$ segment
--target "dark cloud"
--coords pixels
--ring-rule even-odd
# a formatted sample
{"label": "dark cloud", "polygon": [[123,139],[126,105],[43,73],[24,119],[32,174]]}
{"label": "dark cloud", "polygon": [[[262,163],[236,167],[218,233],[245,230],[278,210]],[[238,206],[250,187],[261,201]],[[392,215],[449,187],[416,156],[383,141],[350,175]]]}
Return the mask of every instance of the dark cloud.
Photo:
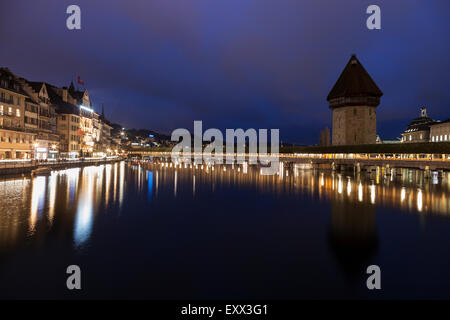
{"label": "dark cloud", "polygon": [[377,1],[382,11],[382,31],[368,31],[365,26],[365,10],[372,2],[357,0],[336,1],[262,0],[191,0],[75,1],[82,8],[82,31],[70,31],[65,28],[65,8],[74,1],[41,0],[37,1],[17,0],[0,3],[0,65],[9,67],[15,72],[34,80],[42,80],[64,86],[79,74],[83,77],[96,104],[105,103],[108,116],[129,126],[152,128],[168,132],[177,127],[192,127],[193,120],[204,120],[204,126],[223,128],[247,127],[264,128],[280,128],[283,140],[314,144],[320,128],[330,124],[331,116],[325,97],[353,52],[357,55],[384,93],[378,113],[378,131],[384,138],[394,138],[417,113],[420,105],[428,105],[431,116],[443,119],[449,117],[446,104],[449,99],[449,38],[450,24],[448,17],[450,2],[446,0],[428,2],[417,0],[393,1]]}

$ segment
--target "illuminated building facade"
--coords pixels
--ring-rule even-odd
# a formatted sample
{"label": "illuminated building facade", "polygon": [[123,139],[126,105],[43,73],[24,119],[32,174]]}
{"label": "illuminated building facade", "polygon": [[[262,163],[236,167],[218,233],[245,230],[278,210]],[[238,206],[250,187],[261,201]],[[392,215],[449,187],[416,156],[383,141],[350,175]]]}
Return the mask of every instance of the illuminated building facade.
{"label": "illuminated building facade", "polygon": [[450,140],[450,119],[441,122],[440,121],[436,122],[431,125],[430,126],[430,141],[433,142],[449,142]]}
{"label": "illuminated building facade", "polygon": [[103,108],[101,114],[94,111],[87,90],[78,91],[71,82],[70,88],[64,87],[60,88],[44,82],[32,82],[16,75],[6,68],[0,68],[0,159],[35,159],[39,160],[56,159],[62,157],[76,158],[81,157],[104,156],[111,153],[111,125],[105,118]]}
{"label": "illuminated building facade", "polygon": [[383,94],[354,54],[349,61],[327,97],[330,109],[332,109],[332,145],[348,145],[371,144],[376,143],[376,108],[380,102],[380,98]]}
{"label": "illuminated building facade", "polygon": [[99,136],[99,126],[98,115],[92,108],[90,98],[87,90],[79,91],[75,89],[73,83],[71,83],[68,91],[69,95],[74,98],[79,109],[80,121],[81,139],[80,144],[81,156],[93,156],[96,145],[100,140],[96,138]]}
{"label": "illuminated building facade", "polygon": [[412,120],[412,122],[408,125],[406,130],[402,134],[402,143],[411,143],[430,142],[430,126],[436,122],[428,117],[426,108],[421,106],[420,112],[420,116],[417,118]]}
{"label": "illuminated building facade", "polygon": [[0,159],[29,159],[33,157],[33,146],[35,142],[36,133],[25,127],[24,117],[25,107],[25,101],[29,98],[26,92],[24,92],[20,84],[14,74],[10,72],[7,68],[0,68]]}
{"label": "illuminated building facade", "polygon": [[58,158],[59,148],[59,137],[56,126],[56,114],[54,106],[51,103],[48,93],[47,84],[40,82],[31,82],[19,77],[19,82],[21,83],[23,90],[28,93],[29,99],[26,100],[25,111],[25,127],[36,132],[36,140],[34,144],[34,158],[39,160],[52,159]]}

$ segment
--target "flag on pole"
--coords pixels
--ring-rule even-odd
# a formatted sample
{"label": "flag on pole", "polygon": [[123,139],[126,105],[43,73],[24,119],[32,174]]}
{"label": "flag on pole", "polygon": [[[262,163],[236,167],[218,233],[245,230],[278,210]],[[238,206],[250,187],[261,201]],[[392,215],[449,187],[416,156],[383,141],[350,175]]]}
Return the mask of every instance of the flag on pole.
{"label": "flag on pole", "polygon": [[78,76],[77,81],[79,84],[84,86],[85,83],[84,82],[81,78],[82,77]]}

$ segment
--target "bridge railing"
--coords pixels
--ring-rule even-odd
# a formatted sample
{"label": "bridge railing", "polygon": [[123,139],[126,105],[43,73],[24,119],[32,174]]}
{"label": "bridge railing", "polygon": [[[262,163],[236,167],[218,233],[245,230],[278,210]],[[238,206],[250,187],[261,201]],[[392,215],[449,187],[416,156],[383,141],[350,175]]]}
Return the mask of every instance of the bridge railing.
{"label": "bridge railing", "polygon": [[70,159],[54,159],[56,160],[50,159],[45,160],[23,159],[25,160],[18,159],[4,160],[0,160],[0,169],[5,168],[20,168],[42,166],[51,166],[55,164],[80,163],[80,164],[91,163],[99,163],[106,162],[114,160],[118,160],[122,158],[116,157],[103,157],[101,158],[92,158]]}
{"label": "bridge railing", "polygon": [[[346,160],[399,160],[403,161],[407,160],[416,161],[450,161],[450,154],[427,154],[423,153],[415,154],[380,153],[373,154],[363,153],[365,154],[351,153],[340,153],[332,154],[328,153],[324,154],[316,153],[280,153],[279,156],[281,159],[290,158],[322,159],[339,160],[339,159]],[[158,157],[171,157],[171,152],[147,152],[146,155]],[[227,154],[223,153],[223,158],[234,157],[236,158],[240,156],[251,157],[258,157],[258,154]],[[202,156],[202,153],[180,153],[180,158],[185,156],[189,157]],[[268,154],[263,157],[270,157],[274,155]]]}

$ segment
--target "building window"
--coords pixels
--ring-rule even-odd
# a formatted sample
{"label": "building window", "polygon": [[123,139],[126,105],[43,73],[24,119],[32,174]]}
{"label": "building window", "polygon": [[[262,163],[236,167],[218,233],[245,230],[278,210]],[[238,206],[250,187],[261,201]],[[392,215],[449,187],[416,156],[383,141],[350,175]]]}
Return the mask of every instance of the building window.
{"label": "building window", "polygon": [[354,108],[353,113],[356,117],[357,114],[357,110],[358,109]]}
{"label": "building window", "polygon": [[16,109],[16,117],[20,117],[21,116],[20,109]]}
{"label": "building window", "polygon": [[447,135],[445,135],[444,138],[445,141],[447,141]]}
{"label": "building window", "polygon": [[432,136],[432,142],[436,141],[435,140],[435,138],[436,137]]}
{"label": "building window", "polygon": [[2,105],[0,105],[0,115],[3,115],[4,111],[4,106]]}
{"label": "building window", "polygon": [[8,107],[8,115],[12,115],[12,107]]}
{"label": "building window", "polygon": [[412,135],[409,135],[409,139],[411,142],[412,139]]}

